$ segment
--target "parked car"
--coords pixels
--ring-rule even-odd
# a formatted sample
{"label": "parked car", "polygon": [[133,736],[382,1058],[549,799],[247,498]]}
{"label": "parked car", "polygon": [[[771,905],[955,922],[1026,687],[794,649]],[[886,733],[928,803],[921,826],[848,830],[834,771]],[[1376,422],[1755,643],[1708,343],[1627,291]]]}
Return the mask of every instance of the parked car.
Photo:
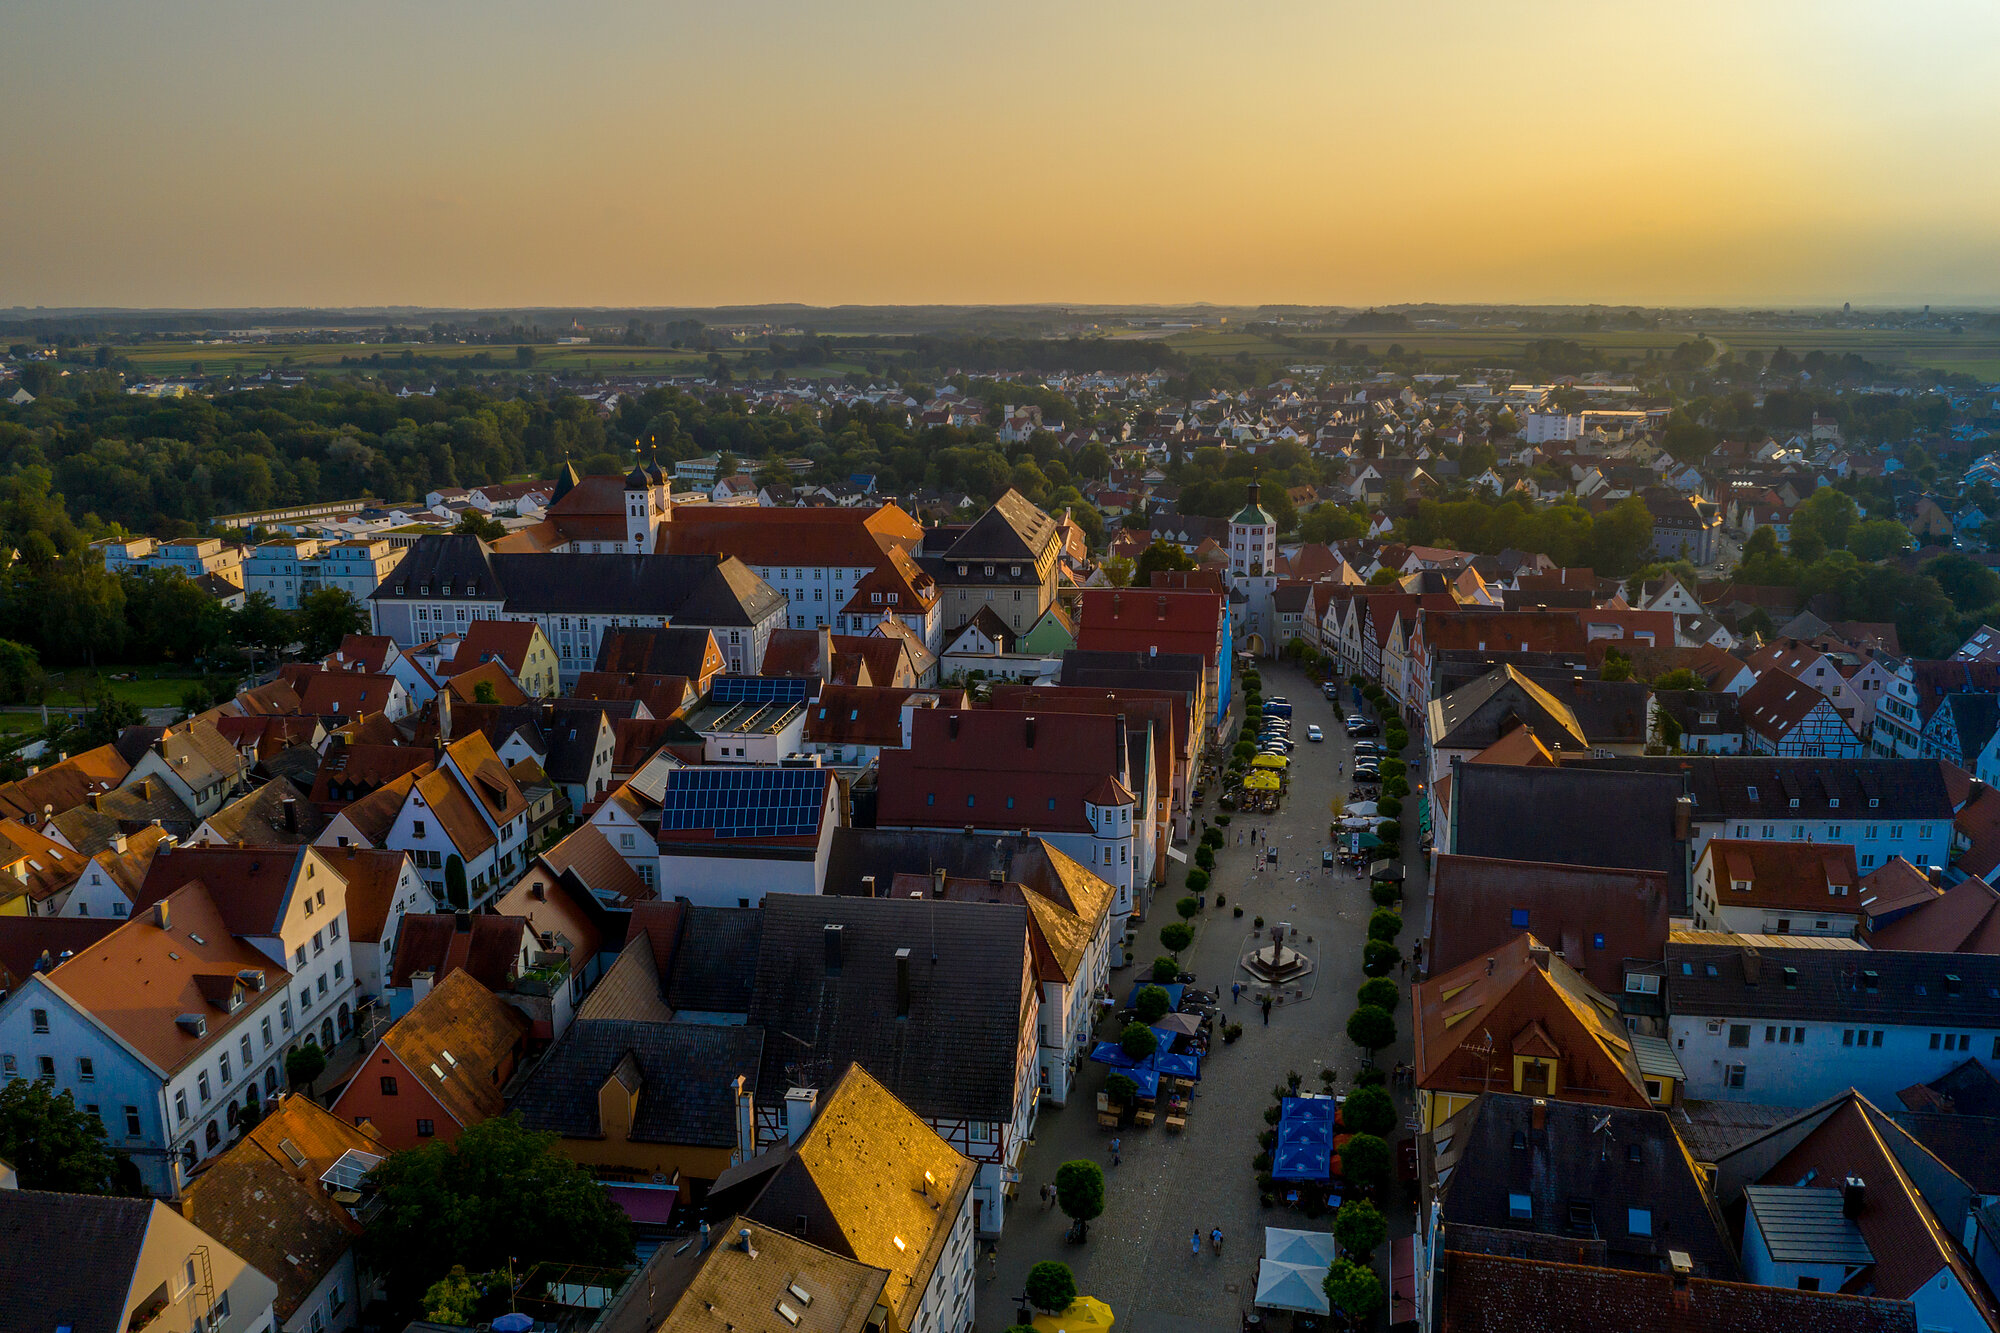
{"label": "parked car", "polygon": [[1356,782],[1367,783],[1379,783],[1381,779],[1380,769],[1373,766],[1357,766],[1353,773],[1353,777]]}
{"label": "parked car", "polygon": [[1324,735],[1321,728],[1315,724],[1307,726],[1307,738],[1309,742],[1317,743],[1324,741]]}
{"label": "parked car", "polygon": [[1380,725],[1366,719],[1349,719],[1346,725],[1347,732],[1351,737],[1375,735],[1380,733]]}
{"label": "parked car", "polygon": [[1378,742],[1366,741],[1356,741],[1352,748],[1354,753],[1357,757],[1368,756],[1381,757],[1387,754],[1386,748]]}

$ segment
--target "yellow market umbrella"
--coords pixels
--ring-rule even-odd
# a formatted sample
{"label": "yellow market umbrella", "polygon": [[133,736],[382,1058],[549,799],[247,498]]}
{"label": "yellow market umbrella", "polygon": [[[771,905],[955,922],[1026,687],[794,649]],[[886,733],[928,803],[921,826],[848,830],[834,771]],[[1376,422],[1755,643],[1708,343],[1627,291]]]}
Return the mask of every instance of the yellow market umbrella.
{"label": "yellow market umbrella", "polygon": [[1243,787],[1247,790],[1277,790],[1280,785],[1277,775],[1267,770],[1260,770],[1246,774],[1243,780]]}
{"label": "yellow market umbrella", "polygon": [[1099,1299],[1085,1296],[1077,1298],[1071,1305],[1058,1314],[1040,1314],[1033,1319],[1032,1327],[1044,1333],[1085,1333],[1091,1331],[1109,1329],[1114,1321],[1113,1311]]}
{"label": "yellow market umbrella", "polygon": [[1270,754],[1262,754],[1255,757],[1252,761],[1253,768],[1264,769],[1276,769],[1281,770],[1287,767],[1289,762],[1286,757]]}

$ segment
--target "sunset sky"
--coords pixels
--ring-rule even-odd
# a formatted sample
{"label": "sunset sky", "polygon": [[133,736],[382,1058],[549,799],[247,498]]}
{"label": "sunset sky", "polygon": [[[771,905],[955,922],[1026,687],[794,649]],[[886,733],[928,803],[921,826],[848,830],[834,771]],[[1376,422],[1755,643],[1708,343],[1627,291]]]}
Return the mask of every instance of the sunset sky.
{"label": "sunset sky", "polygon": [[2000,5],[1977,3],[1495,3],[1264,0],[1195,4],[887,2],[528,3],[0,2],[0,305],[452,305],[997,302],[1375,303],[1417,301],[1720,303],[2000,302]]}

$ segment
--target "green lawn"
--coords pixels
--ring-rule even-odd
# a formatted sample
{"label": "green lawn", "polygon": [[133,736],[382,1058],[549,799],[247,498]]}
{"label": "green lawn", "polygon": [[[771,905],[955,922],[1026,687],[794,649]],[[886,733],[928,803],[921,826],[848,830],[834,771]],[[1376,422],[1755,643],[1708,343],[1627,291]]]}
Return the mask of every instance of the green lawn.
{"label": "green lawn", "polygon": [[[188,685],[199,678],[199,674],[164,666],[114,666],[52,674],[45,701],[52,707],[76,706],[83,704],[83,693],[95,677],[116,696],[144,708],[178,707]],[[112,678],[128,674],[134,679],[122,680]]]}

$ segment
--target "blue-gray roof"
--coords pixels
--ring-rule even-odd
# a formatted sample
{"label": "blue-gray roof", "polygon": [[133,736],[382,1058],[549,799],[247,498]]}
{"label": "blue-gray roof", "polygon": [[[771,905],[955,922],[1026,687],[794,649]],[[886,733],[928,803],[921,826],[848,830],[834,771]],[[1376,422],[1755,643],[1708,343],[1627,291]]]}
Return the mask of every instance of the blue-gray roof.
{"label": "blue-gray roof", "polygon": [[1774,1260],[1781,1263],[1865,1265],[1874,1262],[1874,1256],[1855,1220],[1845,1215],[1842,1189],[1818,1186],[1751,1186],[1744,1189],[1748,1207]]}

